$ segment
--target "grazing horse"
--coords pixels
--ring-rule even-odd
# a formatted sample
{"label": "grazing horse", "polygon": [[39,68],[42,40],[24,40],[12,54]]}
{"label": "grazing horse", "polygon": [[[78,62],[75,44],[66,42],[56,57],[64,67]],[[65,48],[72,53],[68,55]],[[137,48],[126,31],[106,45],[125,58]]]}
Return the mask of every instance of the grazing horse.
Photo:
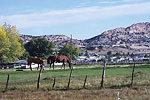
{"label": "grazing horse", "polygon": [[44,67],[44,62],[42,58],[36,57],[29,57],[27,61],[28,63],[29,66],[30,64],[30,68],[31,72],[32,70],[31,64],[34,63],[38,64],[38,66],[37,71],[39,68],[39,63],[41,66],[40,65],[41,68]]}
{"label": "grazing horse", "polygon": [[56,62],[57,56],[49,56],[47,60],[47,64],[50,64],[50,69],[51,67],[52,63],[53,65],[53,70],[54,68],[54,62]]}
{"label": "grazing horse", "polygon": [[68,57],[66,56],[49,56],[47,60],[47,64],[50,64],[50,69],[52,64],[53,64],[53,70],[54,68],[54,62],[58,62],[58,63],[62,62],[63,63],[61,68],[62,70],[63,65],[65,70],[65,63],[66,61],[69,65],[70,70],[72,68],[72,64]]}

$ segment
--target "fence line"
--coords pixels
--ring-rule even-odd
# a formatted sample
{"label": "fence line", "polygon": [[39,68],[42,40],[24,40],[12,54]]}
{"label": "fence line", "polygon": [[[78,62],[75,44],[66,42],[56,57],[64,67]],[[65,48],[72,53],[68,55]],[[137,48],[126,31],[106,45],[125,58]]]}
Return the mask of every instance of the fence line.
{"label": "fence line", "polygon": [[[100,84],[100,88],[103,88],[104,87],[104,83],[106,72],[105,74],[106,66],[106,61],[104,61],[104,65],[102,73],[102,79]],[[136,64],[134,60],[132,61],[134,61],[133,64],[134,64],[133,67],[131,77],[131,82],[130,86],[132,87],[134,82],[134,76],[135,68],[135,64]],[[42,66],[39,72],[37,83],[37,89],[41,88],[40,87],[40,81],[42,74],[42,69],[43,71]],[[71,88],[70,87],[71,78],[73,69],[71,69],[70,72],[68,83],[67,89]],[[8,75],[6,85],[5,91],[7,91],[9,83],[10,77],[9,73]],[[83,88],[84,89],[86,85],[87,80],[87,76],[86,74],[84,81],[82,89]],[[56,81],[56,77],[53,78],[53,82],[52,89],[56,88],[55,87]]]}
{"label": "fence line", "polygon": [[54,89],[55,85],[56,77],[54,77],[53,82],[52,89]]}
{"label": "fence line", "polygon": [[37,84],[37,89],[41,88],[40,87],[40,79],[42,75],[43,66],[42,68],[41,66],[39,73]]}
{"label": "fence line", "polygon": [[86,82],[87,80],[87,75],[86,75],[83,86],[83,90],[85,87]]}
{"label": "fence line", "polygon": [[6,85],[5,91],[7,91],[9,82],[9,73],[8,75]]}
{"label": "fence line", "polygon": [[69,89],[71,79],[72,71],[74,69],[71,69],[69,77],[67,89]]}
{"label": "fence line", "polygon": [[134,63],[132,73],[131,86],[132,87],[134,79],[134,75],[135,67],[135,61],[133,59]]}

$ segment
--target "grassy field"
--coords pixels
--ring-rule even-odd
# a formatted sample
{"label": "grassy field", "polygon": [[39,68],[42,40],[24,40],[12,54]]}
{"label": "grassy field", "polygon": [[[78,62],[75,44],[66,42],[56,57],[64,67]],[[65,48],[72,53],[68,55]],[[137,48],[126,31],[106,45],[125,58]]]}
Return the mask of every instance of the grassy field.
{"label": "grassy field", "polygon": [[[27,100],[31,99],[46,100],[85,100],[83,99],[90,100],[92,99],[97,100],[117,100],[118,97],[117,94],[119,91],[121,100],[149,100],[150,98],[150,65],[146,65],[142,64],[144,65],[136,65],[135,74],[134,78],[135,78],[133,88],[129,87],[131,80],[132,65],[107,65],[105,81],[104,82],[104,88],[102,89],[99,88],[100,86],[102,70],[103,66],[101,65],[74,65],[74,69],[73,71],[69,90],[66,90],[67,87],[70,70],[69,69],[63,70],[59,69],[58,65],[55,70],[49,70],[49,67],[48,69],[43,71],[42,76],[40,83],[40,88],[38,91],[36,88],[39,71],[35,70],[31,72],[32,71],[26,70],[20,71],[16,71],[16,69],[12,69],[0,70],[0,100],[2,99]],[[7,92],[2,92],[5,90],[5,86],[8,73],[10,76],[9,86]],[[86,75],[88,76],[87,80],[86,87],[85,89],[82,89],[84,79]],[[54,89],[52,89],[53,79],[55,76],[56,78],[56,84]]]}

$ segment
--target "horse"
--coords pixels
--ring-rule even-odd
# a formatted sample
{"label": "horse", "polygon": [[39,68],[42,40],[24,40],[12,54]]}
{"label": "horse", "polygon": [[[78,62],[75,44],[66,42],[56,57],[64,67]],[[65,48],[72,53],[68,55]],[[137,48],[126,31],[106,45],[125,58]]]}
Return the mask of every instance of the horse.
{"label": "horse", "polygon": [[51,67],[52,63],[53,65],[53,70],[54,68],[54,62],[56,62],[57,56],[49,56],[47,60],[47,64],[50,64],[50,69]]}
{"label": "horse", "polygon": [[70,70],[72,68],[72,64],[68,57],[66,56],[49,56],[47,60],[47,64],[50,64],[50,69],[52,64],[53,64],[53,70],[54,68],[54,62],[58,62],[58,63],[62,62],[63,63],[61,68],[62,70],[63,65],[65,70],[65,63],[66,61],[69,65]]}
{"label": "horse", "polygon": [[42,58],[36,57],[29,57],[27,60],[29,66],[30,64],[30,68],[31,72],[32,70],[31,64],[34,63],[38,64],[38,66],[37,71],[39,69],[39,65],[42,65],[40,66],[41,68],[44,67],[44,62]]}

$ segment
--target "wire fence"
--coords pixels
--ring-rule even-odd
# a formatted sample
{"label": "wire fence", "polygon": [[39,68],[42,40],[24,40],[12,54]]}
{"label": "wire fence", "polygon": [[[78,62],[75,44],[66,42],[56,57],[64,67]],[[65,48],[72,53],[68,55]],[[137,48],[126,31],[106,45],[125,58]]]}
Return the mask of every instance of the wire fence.
{"label": "wire fence", "polygon": [[[105,67],[106,73],[105,74],[103,73],[104,69],[103,68],[102,69],[103,65],[99,65],[102,67],[82,69],[74,69],[70,71],[69,69],[65,70],[43,70],[41,75],[40,76],[40,81],[39,79],[39,75],[40,71],[35,70],[33,71],[26,70],[18,71],[14,70],[16,69],[11,69],[1,70],[0,73],[0,91],[14,90],[27,91],[33,91],[38,89],[36,88],[44,89],[42,90],[62,89],[89,89],[93,88],[93,89],[102,87],[111,88],[117,87],[130,86],[134,85],[134,81],[137,85],[139,81],[139,85],[141,83],[140,80],[145,83],[142,84],[149,84],[150,82],[150,78],[149,80],[145,73],[145,72],[149,74],[149,65],[143,69],[141,68],[143,67],[139,68],[136,69],[136,66],[130,65],[130,67],[124,68],[120,67],[118,68],[112,67],[114,68],[106,67],[107,65],[104,64],[106,68]],[[39,86],[37,86],[38,82],[40,82]],[[143,80],[139,78],[143,77],[144,76]],[[106,77],[101,77],[104,76]],[[103,84],[102,82],[103,79]],[[9,79],[8,77],[9,75]]]}

